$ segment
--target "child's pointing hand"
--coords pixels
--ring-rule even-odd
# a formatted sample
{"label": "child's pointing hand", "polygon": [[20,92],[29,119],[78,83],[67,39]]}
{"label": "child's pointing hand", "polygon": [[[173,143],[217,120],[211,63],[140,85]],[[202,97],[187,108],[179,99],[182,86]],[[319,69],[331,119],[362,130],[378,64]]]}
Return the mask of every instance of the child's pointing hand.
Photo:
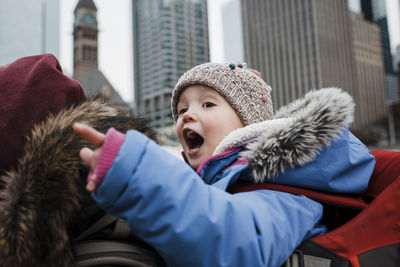
{"label": "child's pointing hand", "polygon": [[92,169],[91,173],[88,179],[87,190],[91,192],[96,191],[96,168],[97,164],[105,138],[105,135],[99,132],[93,128],[89,126],[79,123],[75,123],[73,126],[74,131],[86,139],[96,148],[95,150],[85,147],[80,150],[80,156],[83,161]]}

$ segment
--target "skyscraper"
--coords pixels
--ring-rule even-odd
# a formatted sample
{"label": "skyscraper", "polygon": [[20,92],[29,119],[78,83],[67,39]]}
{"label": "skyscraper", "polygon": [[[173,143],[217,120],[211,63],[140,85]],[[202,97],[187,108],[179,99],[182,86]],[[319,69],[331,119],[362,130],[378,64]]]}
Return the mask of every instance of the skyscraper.
{"label": "skyscraper", "polygon": [[384,63],[385,77],[385,86],[387,105],[388,110],[389,132],[391,142],[395,141],[394,126],[393,122],[392,113],[393,105],[398,104],[399,100],[398,96],[399,94],[399,81],[397,76],[394,72],[393,63],[393,58],[391,52],[390,38],[389,33],[387,16],[386,5],[386,1],[378,0],[360,0],[361,4],[361,9],[365,19],[371,22],[376,24],[380,29],[380,37],[382,49]]}
{"label": "skyscraper", "polygon": [[207,0],[148,0],[144,1],[132,0],[133,23],[134,87],[135,108],[137,115],[150,119],[155,127],[171,126],[173,122],[170,109],[171,92],[178,78],[187,70],[196,65],[209,61],[209,47],[207,5]]}
{"label": "skyscraper", "polygon": [[6,0],[0,2],[0,65],[4,65],[13,61],[20,57],[44,53],[51,53],[58,57],[60,48],[59,41],[59,19],[60,15],[59,8],[59,0]]}
{"label": "skyscraper", "polygon": [[364,20],[361,14],[352,13],[351,12],[352,24],[352,31],[354,52],[354,56],[356,64],[357,82],[359,90],[357,91],[358,101],[360,103],[356,109],[356,119],[353,125],[354,125],[358,128],[369,124],[367,123],[378,121],[386,116],[385,99],[385,84],[384,65],[382,49],[380,38],[380,28],[375,24]]}
{"label": "skyscraper", "polygon": [[386,1],[378,0],[361,0],[361,8],[365,19],[371,22],[376,24],[380,29],[380,38],[382,47],[382,51],[384,63],[385,73],[385,80],[386,98],[389,103],[399,102],[398,96],[399,86],[397,76],[394,72],[393,63],[393,57],[391,51],[390,38],[389,33],[387,16],[386,7]]}
{"label": "skyscraper", "polygon": [[242,6],[244,30],[245,59],[250,67],[258,69],[262,73],[263,77],[272,87],[272,98],[276,109],[296,99],[311,89],[334,86],[342,88],[354,95],[356,86],[355,65],[353,57],[351,32],[350,27],[351,23],[346,0],[242,0]]}
{"label": "skyscraper", "polygon": [[361,9],[365,19],[378,25],[380,29],[380,36],[381,40],[383,57],[384,61],[385,73],[393,73],[393,61],[391,51],[390,40],[388,26],[386,7],[385,1],[379,0],[361,0]]}
{"label": "skyscraper", "polygon": [[363,23],[359,17],[353,25],[347,0],[242,0],[244,28],[245,57],[249,66],[260,70],[264,78],[272,87],[272,97],[276,109],[292,101],[311,89],[329,87],[338,87],[350,93],[354,98],[356,106],[356,115],[353,127],[357,128],[374,123],[383,118],[386,114],[384,103],[384,88],[382,84],[383,66],[377,62],[383,58],[376,55],[381,51],[378,39],[362,39],[366,36],[375,38],[379,32],[376,27]]}

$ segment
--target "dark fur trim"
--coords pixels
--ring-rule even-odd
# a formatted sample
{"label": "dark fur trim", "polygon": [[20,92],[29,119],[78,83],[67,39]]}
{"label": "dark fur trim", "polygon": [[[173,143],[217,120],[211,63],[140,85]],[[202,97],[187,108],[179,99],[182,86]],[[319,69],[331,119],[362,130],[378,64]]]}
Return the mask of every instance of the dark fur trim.
{"label": "dark fur trim", "polygon": [[247,158],[255,180],[255,182],[261,182],[274,177],[280,172],[284,172],[286,169],[301,166],[312,161],[325,147],[330,145],[332,140],[340,135],[346,127],[350,125],[353,120],[354,104],[350,95],[337,88],[329,88],[309,92],[302,98],[279,110],[274,117],[276,119],[287,118],[280,128],[275,129],[259,137],[257,141],[247,146],[247,151],[243,152],[243,156]]}
{"label": "dark fur trim", "polygon": [[75,226],[81,224],[88,207],[98,211],[100,209],[94,202],[85,187],[88,169],[79,158],[79,150],[85,146],[90,146],[84,139],[74,133],[72,127],[73,123],[78,122],[90,125],[104,133],[108,128],[113,127],[124,132],[129,129],[137,129],[155,140],[155,133],[144,120],[134,119],[126,109],[109,105],[100,100],[93,100],[60,112],[57,116],[50,115],[47,120],[34,128],[31,134],[27,137],[23,155],[19,160],[15,169],[11,169],[0,177],[2,185],[0,192],[0,258],[1,266],[71,266],[73,255],[71,248],[71,242],[76,230]]}

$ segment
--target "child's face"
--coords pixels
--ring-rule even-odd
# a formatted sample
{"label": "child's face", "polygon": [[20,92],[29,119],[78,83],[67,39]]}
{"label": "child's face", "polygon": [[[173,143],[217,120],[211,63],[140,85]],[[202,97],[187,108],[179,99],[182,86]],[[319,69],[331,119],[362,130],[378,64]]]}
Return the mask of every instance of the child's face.
{"label": "child's face", "polygon": [[224,137],[234,130],[243,127],[243,125],[237,114],[226,100],[217,92],[213,89],[203,86],[196,85],[186,88],[181,95],[179,99],[177,108],[179,116],[177,120],[176,128],[177,134],[183,147],[184,152],[190,164],[193,168],[197,169],[202,161],[206,158],[212,155],[216,147]]}

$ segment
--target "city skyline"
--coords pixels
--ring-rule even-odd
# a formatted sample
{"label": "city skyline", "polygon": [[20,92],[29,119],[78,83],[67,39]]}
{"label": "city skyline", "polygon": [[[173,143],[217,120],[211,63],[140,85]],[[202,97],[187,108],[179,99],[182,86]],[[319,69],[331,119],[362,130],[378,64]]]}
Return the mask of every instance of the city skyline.
{"label": "city skyline", "polygon": [[[99,67],[115,88],[121,95],[125,101],[133,102],[133,67],[131,51],[132,44],[130,8],[131,5],[130,0],[109,1],[105,0],[94,0],[98,10],[98,17],[100,29],[99,38],[100,42],[99,53]],[[61,20],[60,37],[60,62],[67,75],[72,75],[72,39],[73,11],[78,1],[60,0]],[[222,28],[221,7],[230,0],[215,0],[213,1],[208,1],[209,22],[210,58],[211,62],[219,62],[224,61],[223,44],[221,37],[223,32]],[[398,25],[396,35],[393,31],[393,23],[400,24],[400,19],[398,15],[398,1],[392,0],[386,0],[388,14],[392,53],[394,52],[396,45],[400,44],[400,31]],[[114,48],[115,53],[109,53],[110,48]]]}

